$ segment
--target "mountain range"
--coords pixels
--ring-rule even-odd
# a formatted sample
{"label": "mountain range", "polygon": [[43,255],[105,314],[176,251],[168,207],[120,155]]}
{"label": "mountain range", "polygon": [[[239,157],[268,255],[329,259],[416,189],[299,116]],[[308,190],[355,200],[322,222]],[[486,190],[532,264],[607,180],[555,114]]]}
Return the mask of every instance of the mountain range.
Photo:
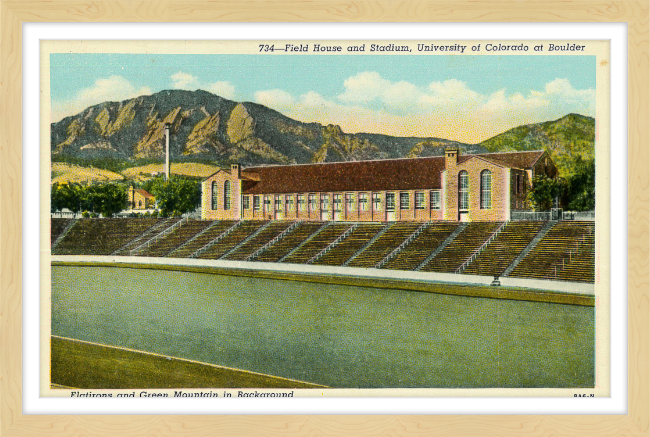
{"label": "mountain range", "polygon": [[519,126],[477,144],[469,144],[441,138],[399,137],[368,133],[345,134],[339,126],[300,122],[262,105],[249,102],[237,102],[203,91],[164,90],[160,92],[119,102],[106,102],[89,107],[80,113],[51,124],[51,151],[53,161],[100,161],[104,159],[132,162],[163,159],[165,146],[164,125],[170,123],[170,154],[174,161],[210,162],[222,165],[238,162],[245,166],[271,164],[310,163],[443,155],[445,147],[454,146],[466,153],[546,149],[551,154],[563,175],[571,173],[575,159],[593,160],[595,140],[595,119],[577,114],[569,114],[555,121]]}

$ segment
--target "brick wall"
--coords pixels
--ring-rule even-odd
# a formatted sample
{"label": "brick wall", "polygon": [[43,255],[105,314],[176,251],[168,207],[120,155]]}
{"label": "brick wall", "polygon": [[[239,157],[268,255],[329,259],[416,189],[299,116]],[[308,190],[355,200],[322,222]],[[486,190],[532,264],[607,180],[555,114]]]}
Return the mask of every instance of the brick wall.
{"label": "brick wall", "polygon": [[[241,180],[239,176],[239,170],[237,166],[230,171],[222,170],[213,175],[202,183],[202,198],[201,215],[202,219],[207,220],[236,219],[240,219],[241,185]],[[226,181],[230,181],[230,208],[226,210],[224,207],[224,187]],[[212,197],[213,181],[218,191],[217,206],[216,210],[212,208]]]}
{"label": "brick wall", "polygon": [[[290,220],[320,221],[324,219],[346,221],[386,221],[388,217],[385,204],[386,198],[386,193],[393,193],[395,197],[395,210],[393,214],[395,220],[406,221],[418,221],[441,220],[442,214],[441,209],[431,210],[431,190],[409,190],[407,191],[369,191],[314,193],[290,193],[259,195],[243,195],[249,197],[248,202],[249,208],[242,210],[242,219],[265,219],[274,218]],[[423,208],[416,208],[416,193],[421,193],[424,199]],[[402,208],[400,201],[402,193],[406,193],[408,197],[408,207]],[[375,208],[373,201],[373,194],[379,194],[381,202],[379,209]],[[267,195],[271,202],[269,212],[264,212],[264,199]],[[321,211],[322,200],[327,196],[329,209],[325,211]],[[260,202],[260,210],[254,210],[254,196],[259,196]],[[340,195],[340,211],[336,211],[335,204],[336,195]],[[279,196],[282,202],[282,210],[278,212],[276,200]],[[304,207],[302,208],[298,201],[299,196],[304,196]],[[315,204],[309,204],[310,195],[315,195]],[[287,197],[291,200],[287,209]],[[365,202],[361,202],[362,196],[365,197]]]}
{"label": "brick wall", "polygon": [[[509,211],[509,193],[508,186],[510,182],[509,169],[501,167],[479,158],[472,158],[460,164],[448,166],[446,171],[445,188],[445,205],[444,220],[456,221],[459,219],[458,198],[459,172],[467,171],[469,179],[469,210],[466,218],[470,221],[504,221],[508,219]],[[481,172],[485,170],[489,170],[491,174],[492,187],[491,194],[491,208],[481,209]]]}

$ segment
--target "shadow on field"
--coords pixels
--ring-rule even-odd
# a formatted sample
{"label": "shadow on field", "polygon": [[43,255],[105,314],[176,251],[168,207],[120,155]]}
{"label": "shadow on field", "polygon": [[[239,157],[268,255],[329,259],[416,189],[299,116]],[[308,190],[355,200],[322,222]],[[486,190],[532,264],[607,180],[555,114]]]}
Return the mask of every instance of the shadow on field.
{"label": "shadow on field", "polygon": [[324,386],[266,375],[188,361],[70,340],[57,337],[51,337],[51,384],[60,386],[86,389],[175,388],[315,388]]}

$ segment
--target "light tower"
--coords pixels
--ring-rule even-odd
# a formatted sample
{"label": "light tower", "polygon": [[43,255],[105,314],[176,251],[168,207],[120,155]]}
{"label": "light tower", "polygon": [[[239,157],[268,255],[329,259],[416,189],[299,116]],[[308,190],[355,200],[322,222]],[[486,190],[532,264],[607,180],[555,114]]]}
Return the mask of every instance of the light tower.
{"label": "light tower", "polygon": [[170,177],[170,154],[169,150],[170,136],[169,138],[170,132],[170,128],[171,124],[170,123],[166,123],[164,124],[165,136],[166,147],[165,154],[166,152],[165,159],[165,180],[168,181]]}

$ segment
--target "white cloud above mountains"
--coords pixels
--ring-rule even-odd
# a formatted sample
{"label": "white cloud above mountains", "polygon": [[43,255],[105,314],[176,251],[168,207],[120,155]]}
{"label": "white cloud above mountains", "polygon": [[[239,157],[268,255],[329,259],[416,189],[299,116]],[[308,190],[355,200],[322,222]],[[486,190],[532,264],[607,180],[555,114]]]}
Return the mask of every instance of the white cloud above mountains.
{"label": "white cloud above mountains", "polygon": [[107,101],[120,101],[133,98],[138,96],[151,94],[152,90],[148,87],[135,88],[125,77],[114,75],[107,78],[99,78],[89,87],[81,89],[74,98],[64,101],[52,101],[51,112],[51,118],[53,122],[58,121],[67,116],[76,114],[91,106]]}
{"label": "white cloud above mountains", "polygon": [[[144,95],[149,95],[153,93],[152,89],[146,86],[138,88],[123,76],[116,75],[105,78],[99,78],[91,86],[81,89],[72,99],[61,101],[53,100],[51,104],[51,121],[56,122],[67,116],[76,114],[91,106],[108,101],[122,101]],[[196,76],[180,71],[170,76],[171,87],[175,89],[192,90],[202,89],[226,98],[231,99],[235,98],[235,86],[227,81],[219,81],[211,83],[201,83]]]}
{"label": "white cloud above mountains", "polygon": [[173,89],[194,90],[198,88],[198,78],[188,73],[181,72],[179,71],[171,76]]}
{"label": "white cloud above mountains", "polygon": [[194,90],[201,89],[208,91],[228,99],[233,99],[235,96],[235,86],[227,81],[219,81],[211,83],[200,83],[197,77],[187,73],[179,71],[171,76],[173,89],[178,89],[194,91]]}
{"label": "white cloud above mountains", "polygon": [[[557,78],[545,84],[542,88],[524,93],[509,93],[504,89],[484,94],[470,88],[465,82],[455,79],[432,82],[423,87],[406,81],[390,81],[374,71],[365,71],[343,80],[343,91],[337,96],[325,96],[313,90],[300,94],[293,94],[287,89],[267,89],[254,92],[254,101],[279,111],[288,116],[304,122],[318,122],[322,124],[339,124],[345,132],[369,132],[400,136],[431,136],[473,143],[478,142],[518,125],[552,120],[573,112],[595,117],[596,89],[576,89],[566,78]],[[109,77],[97,79],[92,85],[79,91],[73,98],[65,101],[53,101],[51,111],[52,121],[57,121],[66,116],[78,113],[90,106],[106,101],[119,101],[153,93],[149,87],[136,87],[123,76],[114,75]],[[179,70],[169,77],[172,88],[190,90],[203,89],[226,98],[236,99],[236,86],[227,80],[203,84],[195,75]]]}
{"label": "white cloud above mountains", "polygon": [[469,88],[465,82],[455,79],[429,83],[427,87],[420,87],[405,81],[393,82],[384,78],[378,72],[362,72],[344,80],[344,92],[334,98],[328,99],[313,91],[297,96],[280,89],[260,91],[255,94],[256,101],[302,121],[339,124],[345,132],[373,132],[394,135],[433,136],[467,142],[478,142],[518,125],[555,119],[572,112],[590,116],[595,116],[596,93],[594,89],[576,90],[567,79],[558,78],[546,84],[542,90],[532,90],[526,94],[518,93],[507,94],[505,88],[490,94],[482,94]]}

